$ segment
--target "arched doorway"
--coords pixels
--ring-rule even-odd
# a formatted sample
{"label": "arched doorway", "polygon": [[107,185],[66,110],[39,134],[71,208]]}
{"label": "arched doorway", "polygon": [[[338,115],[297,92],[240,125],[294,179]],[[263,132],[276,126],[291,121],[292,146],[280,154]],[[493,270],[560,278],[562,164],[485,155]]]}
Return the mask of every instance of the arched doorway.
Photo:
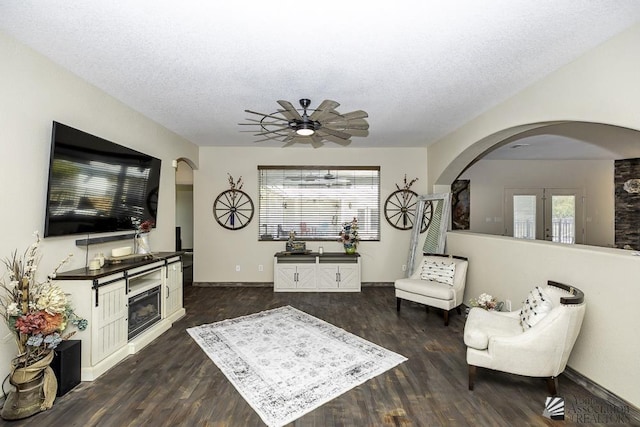
{"label": "arched doorway", "polygon": [[185,286],[190,285],[193,281],[193,236],[194,232],[193,197],[193,174],[194,166],[192,162],[187,159],[178,159],[175,164],[175,172],[176,216],[175,220],[176,226],[176,251],[184,251],[183,260],[183,281]]}
{"label": "arched doorway", "polygon": [[[628,203],[621,199],[633,197],[620,192],[620,169],[640,157],[640,134],[637,130],[600,123],[573,121],[528,124],[503,130],[488,136],[471,145],[456,157],[440,175],[436,183],[442,185],[457,179],[469,180],[471,190],[471,232],[502,235],[515,237],[513,198],[538,200],[536,208],[543,225],[533,238],[568,243],[579,243],[596,246],[614,247],[637,246],[628,242],[629,231],[622,231],[626,220],[632,227],[635,220],[628,218],[632,214],[622,211]],[[554,199],[562,200],[570,198],[569,194],[575,194],[575,217],[571,219],[577,237],[569,241],[555,239],[552,232],[557,222],[552,210],[542,206],[552,207]]]}

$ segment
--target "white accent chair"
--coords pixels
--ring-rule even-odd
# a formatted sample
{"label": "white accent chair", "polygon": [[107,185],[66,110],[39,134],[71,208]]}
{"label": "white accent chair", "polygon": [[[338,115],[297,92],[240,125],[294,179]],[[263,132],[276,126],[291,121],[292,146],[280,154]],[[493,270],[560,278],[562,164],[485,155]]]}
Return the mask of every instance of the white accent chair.
{"label": "white accent chair", "polygon": [[549,310],[534,326],[522,328],[520,311],[507,312],[489,311],[476,307],[470,309],[464,330],[464,341],[467,348],[467,362],[469,366],[469,389],[473,391],[477,367],[481,367],[514,374],[532,377],[545,377],[549,393],[554,396],[558,390],[557,376],[564,371],[570,354],[581,328],[586,306],[583,293],[579,289],[549,280],[547,285],[541,289],[551,302]]}
{"label": "white accent chair", "polygon": [[[396,280],[394,284],[397,303],[397,311],[400,312],[402,299],[424,304],[428,313],[429,306],[442,309],[444,314],[444,325],[448,327],[449,319],[449,311],[455,307],[459,315],[461,312],[460,306],[463,302],[463,298],[466,281],[466,276],[468,264],[467,258],[456,256],[437,254],[425,254],[417,264],[414,271],[410,277]],[[421,279],[424,263],[440,263],[455,264],[452,285],[432,280]]]}

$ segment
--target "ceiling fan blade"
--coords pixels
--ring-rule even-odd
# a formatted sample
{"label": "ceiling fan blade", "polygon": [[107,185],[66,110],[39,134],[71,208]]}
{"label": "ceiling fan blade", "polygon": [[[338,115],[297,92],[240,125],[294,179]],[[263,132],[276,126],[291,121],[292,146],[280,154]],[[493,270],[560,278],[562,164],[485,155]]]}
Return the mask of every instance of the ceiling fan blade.
{"label": "ceiling fan blade", "polygon": [[326,134],[330,135],[346,140],[350,139],[351,135],[347,133],[324,126],[321,126],[319,130],[320,131]]}
{"label": "ceiling fan blade", "polygon": [[343,146],[349,145],[352,141],[349,139],[345,139],[341,138],[328,134],[321,137],[324,138],[322,139],[336,143]]}
{"label": "ceiling fan blade", "polygon": [[322,141],[322,138],[316,135],[313,135],[309,138],[311,139],[311,145],[315,148],[319,148],[324,145]]}
{"label": "ceiling fan blade", "polygon": [[[265,126],[260,126],[260,124],[239,123],[238,125],[247,125],[254,126],[254,128],[250,129],[243,129],[239,131],[242,132],[257,132],[270,129],[271,128],[278,128],[273,130],[282,131],[286,131],[288,127],[287,125],[271,124],[269,124]],[[259,128],[255,128],[255,126],[259,126]]]}
{"label": "ceiling fan blade", "polygon": [[337,128],[345,130],[348,129],[368,129],[369,125],[367,121],[363,119],[353,119],[355,120],[344,121],[346,120],[325,121],[324,124],[333,128]]}
{"label": "ceiling fan blade", "polygon": [[351,129],[347,131],[353,136],[356,137],[366,137],[369,135],[369,131],[366,129]]}
{"label": "ceiling fan blade", "polygon": [[286,118],[275,116],[268,114],[261,113],[249,110],[244,110],[245,112],[253,114],[271,118],[281,121],[288,121]]}
{"label": "ceiling fan blade", "polygon": [[246,120],[254,123],[238,123],[238,125],[251,125],[253,126],[260,125],[275,126],[288,127],[288,123],[279,123],[271,121],[265,121],[263,118],[262,120],[252,119],[247,118]]}
{"label": "ceiling fan blade", "polygon": [[[364,119],[369,116],[364,110],[357,110],[342,115],[335,109],[341,105],[335,101],[326,99],[315,109],[309,108],[310,100],[305,98],[300,100],[302,109],[294,107],[290,101],[280,100],[276,101],[282,108],[273,113],[267,114],[245,109],[246,113],[252,114],[261,117],[257,119],[247,119],[248,123],[239,123],[239,125],[256,125],[261,127],[241,132],[252,132],[255,136],[263,138],[255,142],[270,141],[278,141],[284,143],[284,148],[297,143],[311,144],[315,149],[323,146],[325,141],[330,141],[345,146],[350,144],[352,136],[363,137],[369,135],[369,123]],[[315,130],[315,134],[308,136],[301,136],[295,132],[301,129],[308,129]]]}
{"label": "ceiling fan blade", "polygon": [[324,100],[313,112],[310,117],[311,120],[316,121],[321,121],[335,112],[334,110],[340,105],[338,102],[330,100]]}
{"label": "ceiling fan blade", "polygon": [[[283,129],[277,129],[273,130],[256,133],[253,135],[255,136],[260,136],[272,134],[277,134],[283,131]],[[284,136],[286,135],[279,134],[280,136]],[[254,133],[255,131],[255,130],[253,131]]]}
{"label": "ceiling fan blade", "polygon": [[277,109],[278,113],[282,114],[287,119],[289,123],[294,122],[297,120],[302,120],[300,119],[296,119],[289,111],[281,109]]}
{"label": "ceiling fan blade", "polygon": [[343,114],[342,113],[342,117],[346,120],[361,119],[368,117],[368,113],[362,110],[358,110],[351,112]]}
{"label": "ceiling fan blade", "polygon": [[284,111],[280,110],[278,111],[289,120],[302,120],[302,118],[300,114],[296,109],[289,101],[279,100],[276,102],[283,107]]}
{"label": "ceiling fan blade", "polygon": [[268,136],[262,139],[260,139],[253,142],[255,143],[269,141],[282,141],[282,135],[278,135],[280,136],[276,136],[270,137]]}

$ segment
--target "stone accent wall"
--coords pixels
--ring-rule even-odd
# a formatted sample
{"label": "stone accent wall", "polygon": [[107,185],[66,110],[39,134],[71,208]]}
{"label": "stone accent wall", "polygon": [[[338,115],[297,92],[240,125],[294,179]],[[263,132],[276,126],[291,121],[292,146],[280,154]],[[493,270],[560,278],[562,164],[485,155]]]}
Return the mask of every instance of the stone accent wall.
{"label": "stone accent wall", "polygon": [[[619,248],[630,247],[635,250],[640,250],[640,192],[633,188],[633,182],[628,183],[629,180],[640,179],[640,158],[631,159],[616,160],[614,164],[615,208],[615,245]],[[627,183],[627,189],[625,189],[625,183]]]}

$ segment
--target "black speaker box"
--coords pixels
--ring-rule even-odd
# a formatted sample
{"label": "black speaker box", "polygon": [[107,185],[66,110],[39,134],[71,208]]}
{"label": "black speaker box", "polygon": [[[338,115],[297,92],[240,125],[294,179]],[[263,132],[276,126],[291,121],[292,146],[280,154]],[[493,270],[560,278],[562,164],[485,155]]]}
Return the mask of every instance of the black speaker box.
{"label": "black speaker box", "polygon": [[81,340],[65,340],[54,349],[55,354],[52,362],[51,367],[55,374],[58,382],[57,397],[62,396],[79,384],[81,380]]}

